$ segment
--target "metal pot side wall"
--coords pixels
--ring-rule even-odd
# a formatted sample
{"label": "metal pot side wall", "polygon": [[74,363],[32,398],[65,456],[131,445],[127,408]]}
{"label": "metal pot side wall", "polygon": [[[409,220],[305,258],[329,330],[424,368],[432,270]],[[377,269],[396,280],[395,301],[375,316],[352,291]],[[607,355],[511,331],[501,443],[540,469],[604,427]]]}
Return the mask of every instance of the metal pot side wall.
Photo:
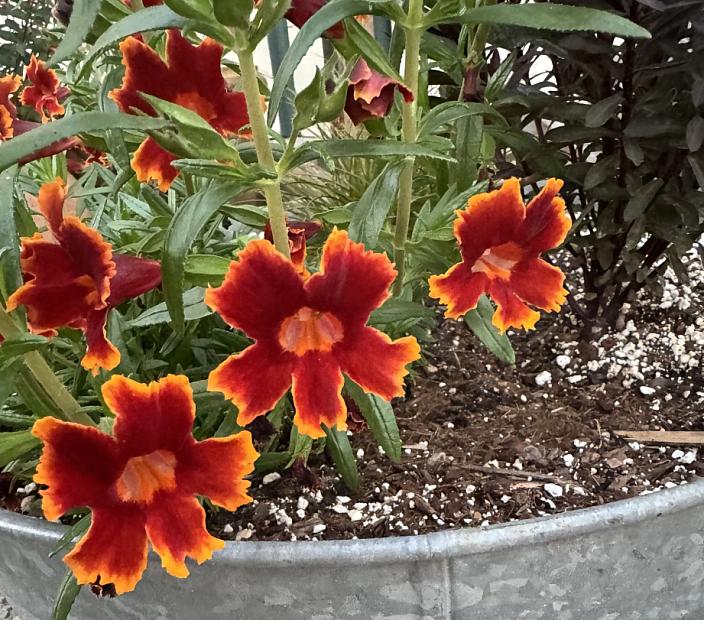
{"label": "metal pot side wall", "polygon": [[[193,567],[190,579],[183,581],[169,577],[159,566],[158,558],[152,556],[149,570],[135,592],[113,600],[97,600],[84,588],[71,618],[79,620],[112,619],[181,620],[208,619],[274,620],[428,620],[451,619],[493,620],[536,619],[585,620],[704,619],[704,480],[688,485],[595,508],[483,529],[463,529],[422,536],[358,541],[229,543],[210,563]],[[64,530],[61,526],[9,513],[0,513],[0,592],[7,596],[22,620],[49,619],[53,598],[65,571],[60,559],[46,557]]]}

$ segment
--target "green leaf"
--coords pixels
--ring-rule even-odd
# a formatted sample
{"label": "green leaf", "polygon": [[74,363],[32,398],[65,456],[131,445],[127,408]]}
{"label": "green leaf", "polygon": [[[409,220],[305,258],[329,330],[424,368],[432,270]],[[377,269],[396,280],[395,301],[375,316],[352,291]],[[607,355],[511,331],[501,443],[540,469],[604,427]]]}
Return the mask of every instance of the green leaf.
{"label": "green leaf", "polygon": [[401,454],[402,444],[396,418],[390,403],[373,394],[368,394],[359,386],[351,381],[345,381],[345,388],[347,392],[357,405],[370,428],[376,440],[391,460],[397,462],[401,461]]}
{"label": "green leaf", "polygon": [[298,428],[294,425],[292,425],[289,438],[289,451],[290,457],[287,466],[291,466],[297,459],[302,458],[306,462],[311,451],[313,443],[313,439],[306,435],[299,433]]}
{"label": "green leaf", "polygon": [[198,19],[212,17],[213,12],[213,8],[211,0],[163,0],[165,4],[176,13],[185,17],[193,19]]}
{"label": "green leaf", "polygon": [[35,449],[40,445],[40,441],[32,435],[30,430],[17,431],[0,433],[0,468],[4,467],[10,462],[22,456]]}
{"label": "green leaf", "polygon": [[0,269],[1,273],[0,290],[5,299],[23,284],[19,260],[19,242],[15,220],[14,195],[14,185],[18,167],[14,166],[0,173],[0,218],[0,246],[3,250],[0,260]]}
{"label": "green leaf", "polygon": [[608,179],[613,178],[616,172],[617,160],[617,155],[613,154],[602,158],[590,166],[584,179],[584,190],[590,190],[596,187]]}
{"label": "green leaf", "polygon": [[411,318],[429,318],[435,315],[433,309],[429,308],[418,303],[397,298],[391,297],[379,308],[372,312],[369,321],[373,324],[381,324],[392,323]]}
{"label": "green leaf", "polygon": [[68,549],[75,540],[83,536],[87,531],[91,522],[91,514],[87,513],[80,520],[70,527],[64,535],[60,539],[53,548],[48,557],[52,558]]}
{"label": "green leaf", "polygon": [[262,452],[254,465],[256,473],[263,474],[283,468],[291,459],[291,452]]}
{"label": "green leaf", "polygon": [[351,239],[363,243],[367,249],[375,249],[378,243],[379,235],[382,229],[391,206],[395,203],[399,185],[400,175],[406,162],[395,162],[387,165],[368,187],[352,210],[352,216],[348,231]]}
{"label": "green leaf", "polygon": [[23,354],[27,352],[35,350],[42,346],[48,345],[49,339],[40,335],[26,333],[18,337],[4,340],[0,345],[0,365],[5,363],[13,358]]}
{"label": "green leaf", "polygon": [[[182,296],[182,305],[184,312],[184,320],[189,321],[201,319],[212,314],[212,312],[203,302],[204,299],[205,289],[200,287],[195,287],[186,291]],[[131,328],[141,328],[149,326],[168,323],[171,319],[166,303],[162,302],[145,311],[129,323]]]}
{"label": "green leaf", "polygon": [[305,23],[292,43],[284,57],[273,81],[268,111],[268,123],[272,125],[278,113],[285,92],[293,77],[294,71],[308,50],[323,33],[338,22],[350,16],[377,13],[373,6],[377,2],[361,0],[333,0],[322,7]]}
{"label": "green leaf", "polygon": [[351,54],[346,54],[346,57],[355,56],[362,56],[371,68],[384,75],[392,78],[399,82],[403,83],[403,79],[396,69],[389,62],[387,52],[382,48],[374,37],[355,19],[348,19],[345,23],[345,32],[346,36],[341,42],[350,46],[351,50]]}
{"label": "green leaf", "polygon": [[101,0],[75,0],[73,4],[70,21],[63,35],[57,48],[49,62],[51,65],[55,65],[69,57],[76,51],[85,40],[91,30],[102,4]]}
{"label": "green leaf", "polygon": [[200,285],[207,284],[213,286],[217,286],[222,283],[232,260],[216,255],[189,255],[185,261],[185,272],[189,280],[194,281]]}
{"label": "green leaf", "polygon": [[212,0],[215,18],[223,25],[236,27],[242,29],[247,28],[249,23],[249,17],[253,9],[253,0]]}
{"label": "green leaf", "polygon": [[142,131],[162,129],[169,126],[169,122],[162,119],[111,112],[85,112],[71,115],[40,126],[30,131],[5,142],[0,145],[0,171],[4,170],[36,152],[64,139],[83,133],[113,129],[138,130]]}
{"label": "green leaf", "polygon": [[625,221],[629,222],[641,216],[657,195],[664,184],[663,179],[654,179],[639,188],[633,195],[625,207],[623,216]]}
{"label": "green leaf", "polygon": [[326,448],[334,461],[336,469],[349,489],[353,492],[357,490],[359,482],[356,460],[351,447],[346,431],[339,430],[335,427],[331,429],[322,424],[326,437]]}
{"label": "green leaf", "polygon": [[561,31],[596,31],[626,37],[649,39],[651,35],[647,30],[623,17],[610,12],[584,7],[571,6],[541,2],[526,4],[499,4],[469,9],[457,15],[443,19],[442,22],[456,22],[468,24],[492,24]]}
{"label": "green leaf", "polygon": [[207,223],[223,204],[236,197],[248,188],[248,184],[235,182],[221,185],[214,188],[208,188],[186,199],[171,221],[166,233],[162,255],[162,284],[166,303],[176,332],[182,332],[185,325],[185,315],[182,292],[185,258],[189,248]]}
{"label": "green leaf", "polygon": [[615,94],[600,101],[590,106],[585,117],[585,126],[592,128],[601,127],[614,115],[623,100],[622,94]]}
{"label": "green leaf", "polygon": [[509,364],[515,364],[515,353],[509,339],[505,334],[501,334],[498,330],[492,323],[492,318],[494,309],[490,301],[483,294],[480,298],[476,309],[467,313],[464,318],[465,322],[468,326],[479,339],[489,350],[493,354],[502,361]]}
{"label": "green leaf", "polygon": [[81,587],[78,583],[71,570],[67,570],[58,590],[51,617],[51,620],[67,620],[76,599],[80,591]]}
{"label": "green leaf", "polygon": [[421,139],[426,136],[430,135],[445,125],[449,125],[460,119],[476,115],[487,115],[500,122],[504,119],[490,106],[483,103],[461,102],[445,102],[435,107],[422,118],[419,128],[419,138]]}

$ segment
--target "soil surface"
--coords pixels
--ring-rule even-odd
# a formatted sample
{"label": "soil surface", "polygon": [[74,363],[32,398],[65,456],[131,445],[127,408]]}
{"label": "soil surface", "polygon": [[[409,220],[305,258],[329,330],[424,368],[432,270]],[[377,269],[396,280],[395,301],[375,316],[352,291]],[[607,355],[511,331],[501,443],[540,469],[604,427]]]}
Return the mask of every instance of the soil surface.
{"label": "soil surface", "polygon": [[[354,495],[345,487],[325,454],[312,456],[306,466],[254,478],[251,493],[255,501],[232,514],[221,510],[209,515],[210,532],[227,540],[308,540],[363,538],[418,534],[451,528],[495,524],[593,506],[683,484],[704,473],[704,464],[693,447],[644,445],[614,436],[616,430],[704,430],[702,407],[704,400],[704,272],[700,255],[693,251],[689,257],[690,284],[684,287],[668,272],[662,296],[641,293],[620,319],[618,329],[605,332],[591,344],[579,340],[579,324],[567,305],[559,315],[544,315],[533,332],[510,333],[518,362],[514,367],[497,362],[462,322],[442,321],[433,341],[425,346],[425,365],[418,367],[405,400],[394,403],[404,446],[402,463],[392,463],[378,447],[369,430],[358,430],[350,438],[358,457],[360,487]],[[7,486],[0,478],[0,505],[38,515],[35,485],[22,488],[10,498]]]}

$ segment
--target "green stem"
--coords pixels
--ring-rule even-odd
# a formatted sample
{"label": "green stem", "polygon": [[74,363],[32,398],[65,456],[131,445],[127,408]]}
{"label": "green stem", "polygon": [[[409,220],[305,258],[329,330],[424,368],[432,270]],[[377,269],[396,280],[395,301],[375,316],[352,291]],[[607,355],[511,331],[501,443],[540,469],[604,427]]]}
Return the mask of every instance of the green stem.
{"label": "green stem", "polygon": [[[404,71],[404,82],[413,95],[413,100],[409,103],[404,102],[402,110],[402,138],[405,143],[415,143],[417,138],[417,120],[416,115],[418,92],[420,57],[420,47],[422,34],[423,0],[410,0],[408,18],[409,26],[406,30],[406,41]],[[394,245],[394,259],[398,274],[393,291],[396,296],[400,295],[403,289],[403,284],[405,269],[405,247],[408,235],[413,194],[413,182],[415,158],[408,157],[400,177],[398,204],[396,214]]]}
{"label": "green stem", "polygon": [[[252,51],[244,46],[237,51],[239,60],[242,81],[247,107],[252,135],[259,163],[265,169],[276,173],[277,169],[269,139],[268,128],[261,104],[261,97],[256,68],[254,62]],[[266,200],[275,247],[286,257],[290,258],[286,217],[279,179],[274,182],[264,186],[263,190]]]}
{"label": "green stem", "polygon": [[[79,403],[75,400],[44,359],[36,350],[23,354],[23,360],[27,368],[35,378],[38,383],[55,405],[62,419],[87,425],[95,425],[91,418],[81,411]],[[9,339],[21,337],[24,333],[14,322],[4,308],[0,305],[0,335]]]}

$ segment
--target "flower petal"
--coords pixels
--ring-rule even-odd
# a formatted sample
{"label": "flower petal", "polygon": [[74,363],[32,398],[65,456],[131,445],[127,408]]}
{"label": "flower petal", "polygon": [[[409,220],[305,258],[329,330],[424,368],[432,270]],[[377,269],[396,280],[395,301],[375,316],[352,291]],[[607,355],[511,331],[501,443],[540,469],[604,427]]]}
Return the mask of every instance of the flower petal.
{"label": "flower petal", "polygon": [[98,310],[91,310],[87,315],[87,322],[85,332],[87,345],[87,349],[85,354],[81,361],[81,365],[87,370],[91,371],[93,375],[97,375],[100,369],[111,370],[118,366],[120,359],[120,351],[106,338],[106,322],[108,313],[110,309],[108,307]]}
{"label": "flower petal", "polygon": [[537,196],[530,201],[526,208],[526,215],[525,220],[518,231],[516,240],[531,253],[538,255],[547,250],[558,247],[564,240],[571,227],[572,222],[566,211],[565,203],[563,199],[557,195],[563,185],[563,181],[553,178],[548,180]]}
{"label": "flower petal", "polygon": [[206,496],[215,504],[231,511],[235,510],[240,506],[253,501],[246,493],[251,483],[243,478],[252,473],[259,454],[254,448],[251,435],[248,431],[243,431],[235,435],[221,438],[212,438],[190,445],[178,454],[177,488],[185,494]]}
{"label": "flower petal", "polygon": [[498,279],[490,280],[489,287],[489,295],[497,305],[497,309],[492,318],[492,322],[502,333],[511,327],[528,329],[533,329],[540,317],[539,313],[533,310],[522,301],[513,291],[508,284]]}
{"label": "flower petal", "polygon": [[347,335],[344,341],[337,345],[334,351],[344,373],[367,392],[373,392],[387,401],[404,395],[404,377],[408,374],[407,365],[420,358],[420,347],[415,338],[411,336],[401,338],[393,341],[385,334],[371,327],[364,327],[351,334]]}
{"label": "flower petal", "polygon": [[41,116],[44,122],[50,118],[64,113],[64,108],[59,101],[59,97],[68,94],[67,89],[62,88],[54,70],[49,68],[44,62],[32,55],[29,64],[26,69],[26,78],[32,86],[25,86],[20,99],[22,104],[34,107]]}
{"label": "flower petal", "polygon": [[244,426],[258,416],[271,411],[291,385],[295,359],[295,355],[283,351],[276,342],[262,340],[236,355],[231,356],[211,372],[208,379],[208,390],[221,392],[238,407],[239,413],[237,420],[239,425]]}
{"label": "flower petal", "polygon": [[178,176],[178,170],[171,164],[177,157],[164,149],[155,141],[151,138],[146,138],[135,152],[131,161],[131,166],[140,182],[148,183],[154,181],[160,191],[166,192],[169,188],[174,179]]}
{"label": "flower petal", "polygon": [[163,568],[172,576],[184,578],[190,575],[185,563],[186,557],[191,557],[201,564],[212,557],[213,552],[224,547],[224,542],[211,536],[207,531],[205,525],[205,511],[194,497],[173,493],[159,493],[147,509],[147,533],[154,550],[161,556]]}
{"label": "flower petal", "polygon": [[52,233],[57,238],[64,220],[63,213],[64,202],[66,195],[66,189],[65,184],[62,179],[57,177],[54,181],[43,184],[40,188],[38,196],[38,206],[40,211],[46,220]]}
{"label": "flower petal", "polygon": [[0,142],[12,138],[14,135],[14,120],[8,109],[0,105]]}
{"label": "flower petal", "polygon": [[563,287],[565,277],[560,269],[549,264],[541,259],[529,259],[518,264],[512,271],[510,282],[510,286],[519,297],[526,302],[545,311],[558,312],[566,300],[567,292]]}
{"label": "flower petal", "polygon": [[111,486],[121,473],[124,463],[120,458],[117,443],[112,437],[94,428],[82,425],[60,421],[52,417],[46,417],[36,421],[31,433],[45,444],[34,478],[37,484],[47,485],[48,489],[41,491],[43,512],[48,520],[55,520],[72,508],[99,503],[106,500]]}
{"label": "flower petal", "polygon": [[64,248],[58,244],[44,239],[41,233],[35,233],[31,238],[21,238],[21,250],[20,261],[21,269],[26,280],[31,280],[37,285],[44,285],[57,286],[61,284],[67,284],[84,275]]}
{"label": "flower petal", "polygon": [[[289,21],[297,27],[302,28],[305,23],[326,4],[327,0],[293,0],[290,8],[285,17]],[[342,39],[345,35],[345,30],[342,22],[338,22],[325,32],[325,36],[332,39]]]}
{"label": "flower petal", "polygon": [[481,295],[488,289],[488,277],[483,273],[473,273],[466,263],[462,262],[453,266],[443,275],[434,275],[429,278],[429,296],[438,299],[442,304],[447,306],[444,317],[456,319],[475,308]]}
{"label": "flower petal", "polygon": [[161,282],[161,267],[158,261],[121,254],[113,254],[112,259],[116,267],[116,272],[110,283],[110,296],[107,301],[109,306],[114,307],[119,305],[128,299],[134,298],[159,286]]}
{"label": "flower petal", "polygon": [[187,377],[182,375],[168,375],[158,381],[145,384],[115,374],[102,386],[102,393],[106,404],[117,417],[112,432],[120,444],[123,454],[130,456],[148,454],[159,449],[171,450],[176,453],[188,444],[194,442],[191,432],[195,416],[195,408],[191,388]]}
{"label": "flower petal", "polygon": [[365,250],[363,244],[351,242],[346,231],[334,229],[324,245],[320,271],[312,276],[306,283],[310,306],[317,310],[331,312],[346,326],[360,326],[366,323],[372,311],[381,305],[389,295],[389,288],[397,274],[391,262],[385,254]]}
{"label": "flower petal", "polygon": [[72,571],[79,584],[95,583],[99,576],[101,584],[114,584],[116,593],[120,594],[132,591],[140,579],[147,565],[148,545],[145,527],[146,519],[144,511],[133,504],[122,503],[92,508],[92,521],[89,530],[70,553],[65,556],[64,561]]}
{"label": "flower petal", "polygon": [[318,351],[311,351],[298,358],[294,371],[292,392],[295,410],[294,422],[300,433],[316,438],[324,436],[321,423],[330,428],[336,425],[338,429],[346,429],[347,409],[341,394],[344,380],[340,367],[334,355]]}
{"label": "flower petal", "polygon": [[8,75],[0,77],[0,108],[4,108],[13,120],[16,116],[16,107],[11,100],[12,95],[21,87],[22,79],[17,75]]}
{"label": "flower petal", "polygon": [[470,268],[486,249],[503,244],[514,239],[517,231],[525,216],[525,209],[521,194],[519,181],[515,177],[505,181],[500,189],[470,197],[467,208],[457,212],[458,218],[454,224],[454,232],[464,260]]}
{"label": "flower petal", "polygon": [[205,303],[219,314],[231,326],[242,330],[249,336],[255,339],[276,337],[280,325],[284,318],[292,315],[306,303],[306,297],[302,280],[292,263],[276,250],[272,244],[263,240],[250,241],[238,256],[238,260],[230,263],[229,270],[222,285],[214,289],[208,289],[205,296]]}

